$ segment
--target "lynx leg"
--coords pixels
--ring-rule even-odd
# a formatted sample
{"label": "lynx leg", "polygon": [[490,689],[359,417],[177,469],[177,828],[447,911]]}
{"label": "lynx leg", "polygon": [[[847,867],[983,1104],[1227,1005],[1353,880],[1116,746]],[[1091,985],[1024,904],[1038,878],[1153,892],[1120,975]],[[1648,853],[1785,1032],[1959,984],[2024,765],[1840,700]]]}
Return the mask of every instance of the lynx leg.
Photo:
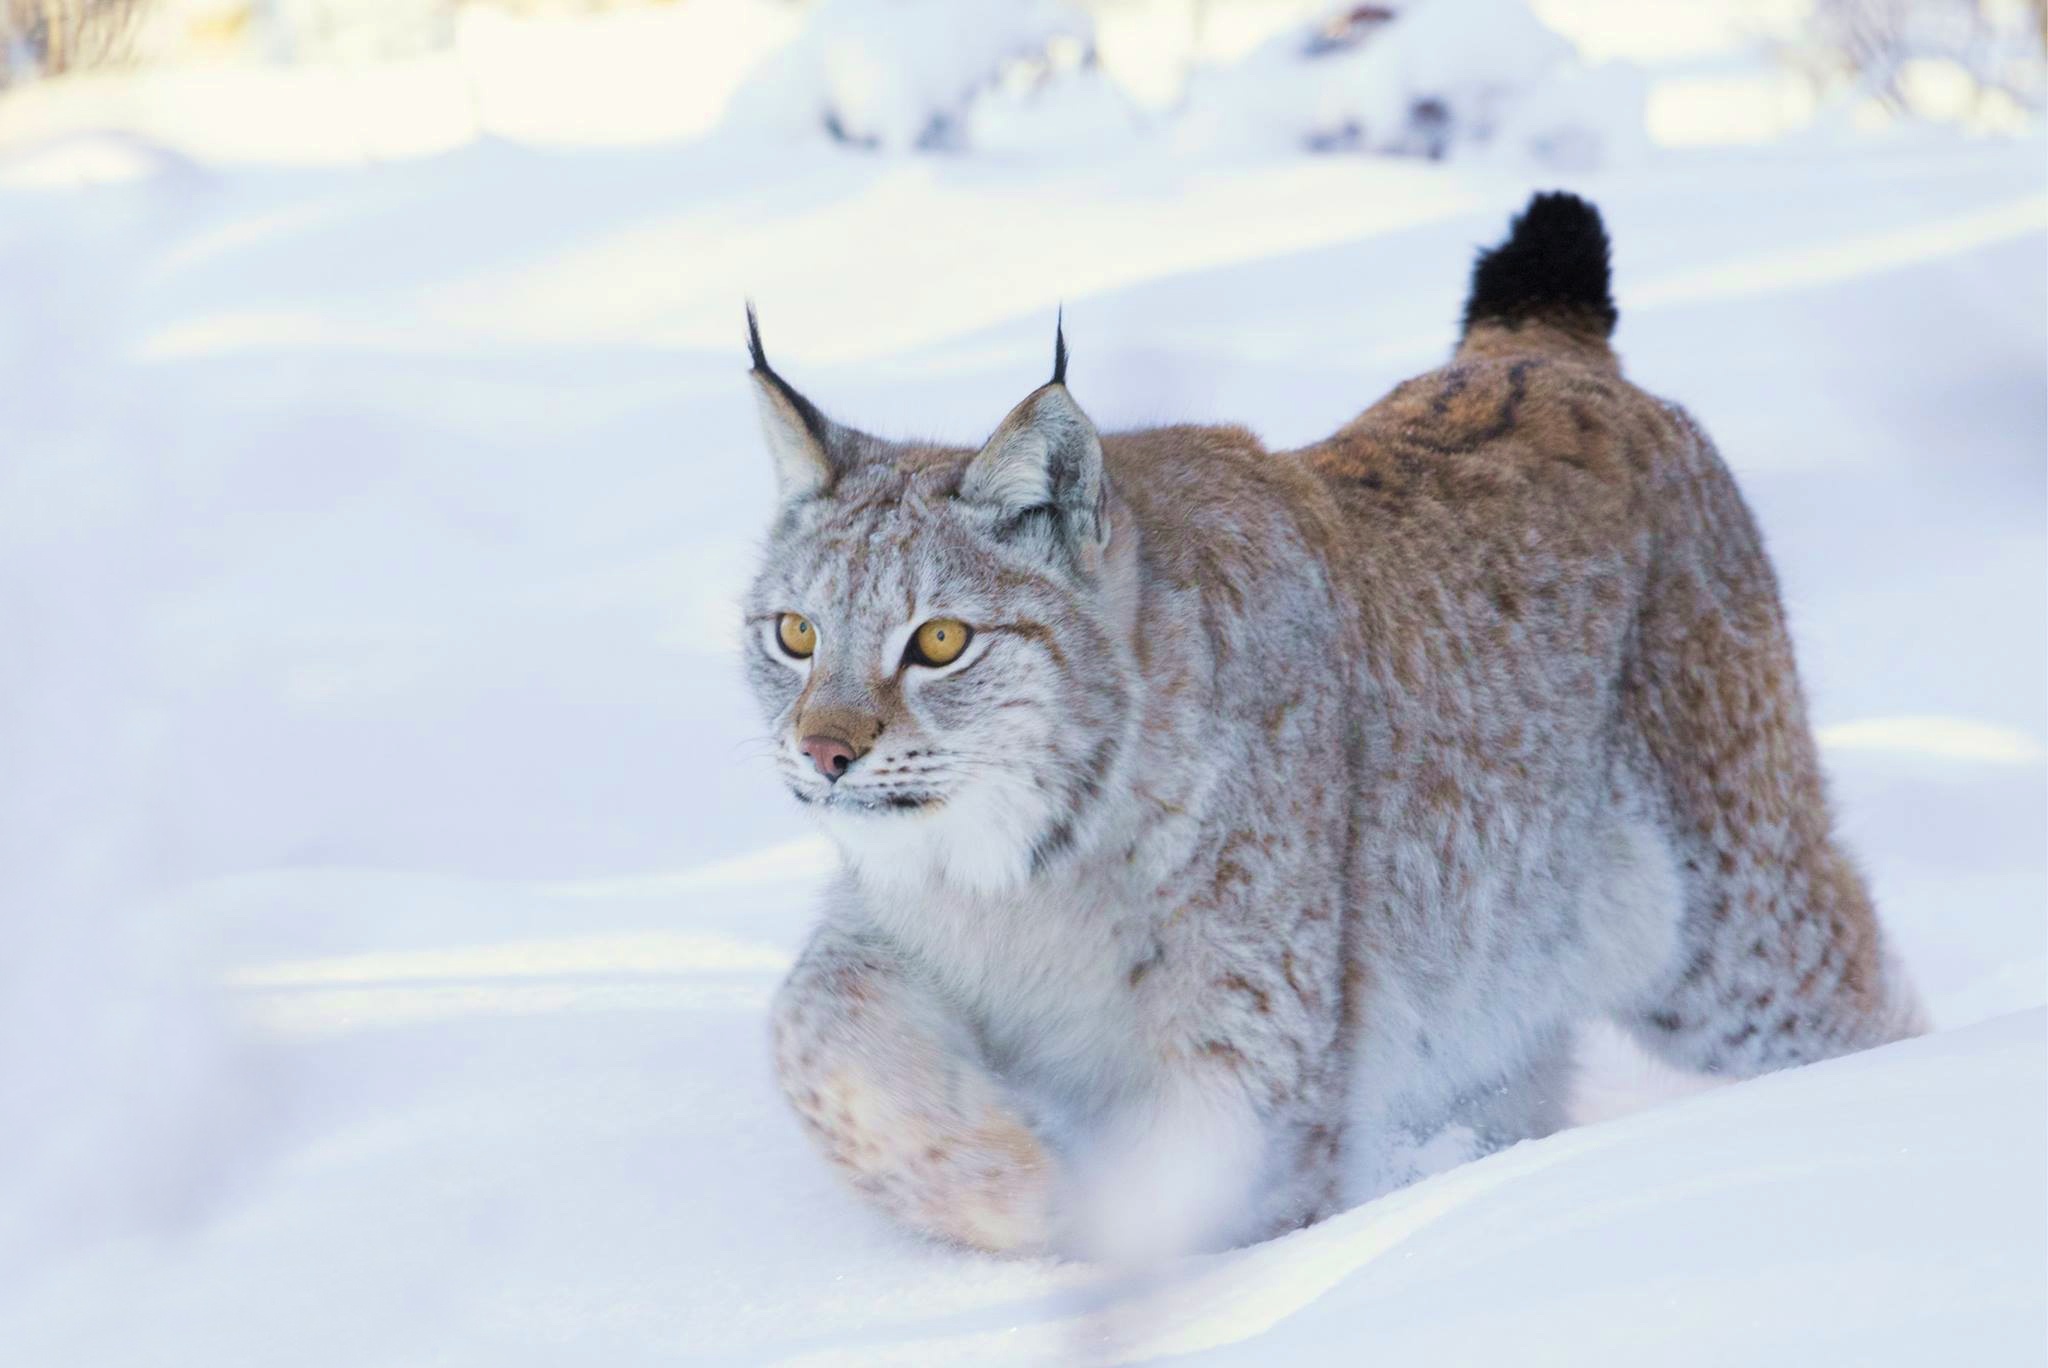
{"label": "lynx leg", "polygon": [[1663,547],[1640,613],[1638,648],[1624,684],[1623,701],[1650,789],[1660,794],[1677,855],[1684,896],[1677,954],[1661,982],[1622,1020],[1648,1048],[1682,1067],[1745,1076],[1886,1043],[1924,1029],[1917,1001],[1887,949],[1865,884],[1837,843],[1777,588],[1751,517],[1705,437],[1685,422],[1664,491]]}
{"label": "lynx leg", "polygon": [[927,1234],[995,1253],[1026,1254],[1046,1251],[1051,1240],[1055,1160],[981,1063],[970,1034],[912,974],[884,941],[849,933],[827,922],[818,932],[778,994],[771,1017],[779,1081],[809,1134],[852,1184],[901,1221]]}
{"label": "lynx leg", "polygon": [[1465,1102],[1456,1118],[1471,1126],[1481,1153],[1490,1153],[1528,1139],[1535,1139],[1554,1133],[1567,1123],[1566,1107],[1571,1093],[1574,1057],[1572,1032],[1561,1028],[1536,1045],[1521,1068]]}

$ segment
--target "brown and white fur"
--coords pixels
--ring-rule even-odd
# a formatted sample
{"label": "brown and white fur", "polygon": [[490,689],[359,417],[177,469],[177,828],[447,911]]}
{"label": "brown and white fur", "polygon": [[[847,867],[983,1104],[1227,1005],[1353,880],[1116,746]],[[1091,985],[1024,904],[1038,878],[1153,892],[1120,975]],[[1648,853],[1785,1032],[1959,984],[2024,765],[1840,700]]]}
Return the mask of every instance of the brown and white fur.
{"label": "brown and white fur", "polygon": [[[1606,235],[1591,205],[1547,194],[1480,261],[1457,354],[1312,447],[1274,454],[1241,427],[1177,427],[1099,436],[1064,385],[1065,355],[978,452],[885,442],[832,423],[771,370],[753,334],[756,383],[783,497],[748,604],[748,667],[786,780],[844,853],[816,931],[772,1010],[776,1069],[803,1125],[853,1184],[914,1229],[996,1252],[1101,1248],[1104,1210],[1181,1246],[1261,1239],[1412,1178],[1416,1146],[1451,1127],[1483,1149],[1558,1126],[1572,1028],[1606,1014],[1661,1056],[1691,1069],[1748,1075],[1894,1040],[1917,1029],[1915,998],[1887,956],[1866,888],[1835,838],[1776,584],[1752,518],[1709,440],[1684,412],[1629,385],[1612,350]],[[936,669],[905,656],[911,633],[936,616],[973,628],[965,655]],[[786,611],[816,625],[815,654],[792,659],[774,635]],[[835,776],[804,747],[822,737],[850,762]]]}

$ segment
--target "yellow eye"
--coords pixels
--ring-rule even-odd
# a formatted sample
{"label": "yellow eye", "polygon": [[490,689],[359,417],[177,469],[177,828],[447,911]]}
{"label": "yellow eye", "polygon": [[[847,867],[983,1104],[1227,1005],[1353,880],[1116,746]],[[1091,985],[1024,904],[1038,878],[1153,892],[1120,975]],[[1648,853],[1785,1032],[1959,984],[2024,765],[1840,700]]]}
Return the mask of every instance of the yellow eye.
{"label": "yellow eye", "polygon": [[912,639],[908,656],[912,663],[928,666],[944,666],[958,659],[971,640],[972,631],[966,624],[956,619],[944,618],[929,621],[918,628]]}
{"label": "yellow eye", "polygon": [[815,650],[817,635],[815,630],[808,620],[797,614],[784,612],[781,616],[778,626],[778,637],[781,647],[790,657],[809,658]]}

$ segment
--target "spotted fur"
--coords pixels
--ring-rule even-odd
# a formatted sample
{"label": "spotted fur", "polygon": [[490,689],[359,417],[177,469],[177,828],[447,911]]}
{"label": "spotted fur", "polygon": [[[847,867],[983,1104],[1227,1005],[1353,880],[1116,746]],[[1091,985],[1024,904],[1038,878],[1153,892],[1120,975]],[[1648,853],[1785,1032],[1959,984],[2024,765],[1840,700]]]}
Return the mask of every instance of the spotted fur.
{"label": "spotted fur", "polygon": [[[826,421],[755,354],[757,388],[784,498],[748,601],[747,667],[786,781],[845,856],[814,936],[773,1009],[776,1064],[784,1089],[822,1150],[880,1205],[916,1229],[981,1248],[1022,1253],[1084,1244],[1090,1204],[1106,1197],[1192,1211],[1180,1232],[1195,1244],[1258,1238],[1297,1226],[1413,1177],[1418,1146],[1454,1126],[1481,1150],[1556,1126],[1574,1025],[1605,1013],[1681,1065],[1740,1076],[1877,1044],[1918,1029],[1913,995],[1888,959],[1866,889],[1835,839],[1778,592],[1753,521],[1711,443],[1684,412],[1631,386],[1609,348],[1605,236],[1592,209],[1537,203],[1507,244],[1450,366],[1407,382],[1324,442],[1275,454],[1239,427],[1174,427],[1099,437],[1059,378],[1026,398],[979,452],[885,442]],[[975,627],[961,660],[937,671],[904,662],[909,634],[936,615]],[[844,739],[860,756],[835,783],[814,770],[798,743],[818,732]],[[1532,221],[1545,235],[1592,229],[1559,272],[1518,231]],[[816,624],[815,655],[791,660],[772,635],[784,611]],[[1158,1154],[1177,1135],[1187,1163],[1110,1161]],[[1152,1192],[1143,1175],[1171,1171],[1200,1180]]]}

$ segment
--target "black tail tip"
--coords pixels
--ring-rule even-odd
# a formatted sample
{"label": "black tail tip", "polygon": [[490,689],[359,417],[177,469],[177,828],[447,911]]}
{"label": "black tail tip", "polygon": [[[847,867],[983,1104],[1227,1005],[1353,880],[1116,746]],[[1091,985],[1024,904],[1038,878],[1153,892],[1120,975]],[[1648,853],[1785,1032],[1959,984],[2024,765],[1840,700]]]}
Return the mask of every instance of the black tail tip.
{"label": "black tail tip", "polygon": [[1610,290],[1609,240],[1597,208],[1579,196],[1562,191],[1537,193],[1514,221],[1506,241],[1479,254],[1464,315],[1465,329],[1486,321],[1512,325],[1537,319],[1596,330],[1602,339],[1611,335],[1619,317]]}

